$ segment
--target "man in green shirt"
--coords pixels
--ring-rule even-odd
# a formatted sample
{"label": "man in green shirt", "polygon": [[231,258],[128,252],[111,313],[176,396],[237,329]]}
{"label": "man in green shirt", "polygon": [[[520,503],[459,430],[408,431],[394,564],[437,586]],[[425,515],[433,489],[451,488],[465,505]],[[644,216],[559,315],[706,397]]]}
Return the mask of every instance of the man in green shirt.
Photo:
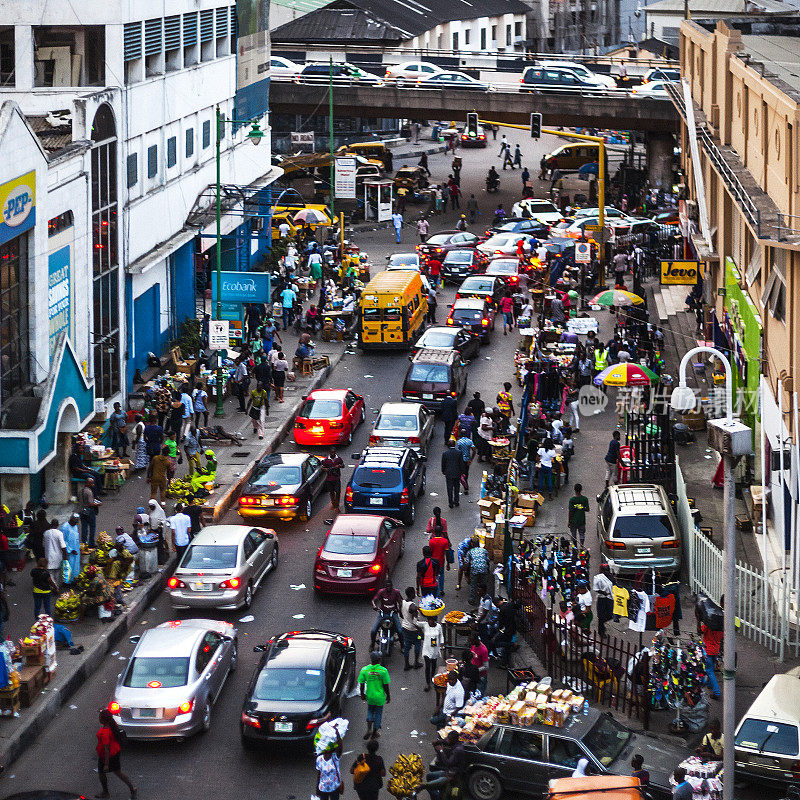
{"label": "man in green shirt", "polygon": [[390,701],[390,676],[388,670],[380,664],[380,654],[374,650],[371,654],[371,664],[361,669],[358,680],[361,698],[367,701],[367,712],[366,716],[367,731],[363,739],[378,738],[382,720],[383,706]]}
{"label": "man in green shirt", "polygon": [[582,485],[578,483],[574,487],[574,495],[569,499],[568,514],[568,526],[572,536],[575,541],[579,541],[581,546],[584,546],[586,527],[586,514],[589,510],[589,501],[587,497],[582,494]]}

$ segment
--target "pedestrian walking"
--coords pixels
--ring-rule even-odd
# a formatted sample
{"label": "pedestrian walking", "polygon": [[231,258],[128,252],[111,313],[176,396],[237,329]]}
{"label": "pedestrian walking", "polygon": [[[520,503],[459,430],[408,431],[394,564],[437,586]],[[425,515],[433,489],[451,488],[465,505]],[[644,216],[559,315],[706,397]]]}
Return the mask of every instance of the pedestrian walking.
{"label": "pedestrian walking", "polygon": [[609,444],[608,451],[604,458],[605,464],[605,485],[607,487],[616,482],[617,465],[620,453],[620,432],[616,429],[612,434],[612,438]]}
{"label": "pedestrian walking", "polygon": [[62,563],[66,560],[68,555],[65,540],[57,519],[52,519],[49,528],[43,533],[43,542],[45,557],[47,560],[47,567],[50,574],[57,589],[61,586],[62,580]]}
{"label": "pedestrian walking", "polygon": [[413,122],[414,143],[418,144],[420,140],[421,127],[421,123],[418,121]]}
{"label": "pedestrian walking", "polygon": [[[234,391],[239,401],[239,406],[238,410],[242,412],[246,412],[246,404],[245,399],[250,380],[245,357],[240,357],[232,378]],[[216,388],[220,391],[220,386]]]}
{"label": "pedestrian walking", "polygon": [[574,485],[574,494],[570,499],[568,505],[568,526],[574,542],[582,547],[584,545],[586,528],[586,514],[589,510],[589,500],[582,492],[582,486],[579,482]]}
{"label": "pedestrian walking", "polygon": [[469,217],[470,224],[474,225],[476,221],[476,218],[479,212],[478,204],[474,194],[470,194],[470,198],[466,201],[466,209],[468,213]]}
{"label": "pedestrian walking", "polygon": [[80,517],[77,513],[73,512],[70,516],[68,521],[63,524],[60,529],[64,539],[67,554],[66,559],[69,565],[69,577],[66,583],[72,583],[77,576],[80,570]]}
{"label": "pedestrian walking", "polygon": [[458,416],[458,404],[456,399],[448,395],[442,401],[440,407],[440,416],[444,424],[444,442],[446,445],[450,438],[453,428]]}
{"label": "pedestrian walking", "polygon": [[89,547],[93,549],[95,545],[96,521],[97,515],[102,502],[95,497],[95,486],[93,478],[88,478],[85,482],[84,486],[81,492],[80,514],[81,520],[81,541]]}
{"label": "pedestrian walking", "polygon": [[530,180],[530,172],[526,166],[521,173],[522,184],[523,190],[526,188]]}
{"label": "pedestrian walking", "polygon": [[395,231],[396,237],[396,241],[399,245],[401,242],[401,231],[403,223],[403,219],[402,214],[396,211],[392,216],[392,220]]}
{"label": "pedestrian walking", "polygon": [[257,434],[259,439],[263,439],[264,437],[266,418],[268,411],[268,393],[260,381],[250,392],[247,409],[253,428],[253,433]]}
{"label": "pedestrian walking", "polygon": [[425,172],[427,177],[431,177],[431,172],[428,165],[428,158],[426,153],[422,153],[419,160],[418,164]]}
{"label": "pedestrian walking", "polygon": [[488,406],[482,414],[479,420],[476,440],[478,449],[478,462],[489,461],[491,456],[491,447],[489,443],[494,436],[494,426],[492,416],[494,410]]}
{"label": "pedestrian walking", "polygon": [[429,257],[427,263],[428,274],[432,285],[435,288],[439,286],[442,263],[440,259],[434,254]]}
{"label": "pedestrian walking", "polygon": [[178,438],[178,441],[181,441],[185,435],[194,417],[194,406],[192,396],[190,392],[190,385],[187,383],[182,387],[180,400],[183,405],[183,412],[182,423]]}
{"label": "pedestrian walking", "polygon": [[172,533],[172,541],[173,547],[177,555],[178,565],[190,542],[191,518],[184,512],[184,507],[182,503],[177,503],[175,507],[175,514],[167,520]]}
{"label": "pedestrian walking", "polygon": [[366,715],[367,729],[364,739],[378,738],[382,723],[383,707],[391,701],[389,685],[391,680],[388,670],[380,664],[381,654],[374,650],[370,656],[370,664],[362,668],[359,674],[358,681],[361,699],[367,702],[367,711]]}
{"label": "pedestrian walking", "polygon": [[433,508],[433,516],[428,520],[426,531],[430,537],[428,544],[431,549],[432,557],[439,563],[438,582],[438,594],[439,598],[444,598],[444,572],[450,570],[450,561],[448,552],[452,558],[452,546],[447,533],[447,522],[441,515],[441,510],[439,506]]}
{"label": "pedestrian walking", "polygon": [[538,488],[540,492],[547,486],[548,497],[549,501],[553,499],[553,460],[556,455],[556,451],[552,441],[549,437],[544,439],[537,452],[538,458],[539,473]]}
{"label": "pedestrian walking", "polygon": [[460,482],[464,489],[464,494],[468,496],[469,490],[469,469],[476,453],[476,448],[470,436],[471,431],[461,428],[461,435],[456,442],[456,448],[459,452],[462,458],[462,472]]}
{"label": "pedestrian walking", "polygon": [[418,595],[422,597],[430,595],[437,596],[438,592],[439,576],[441,569],[441,565],[437,560],[433,558],[433,552],[430,545],[425,545],[422,550],[423,558],[417,562],[416,569],[416,590]]}
{"label": "pedestrian walking", "polygon": [[441,654],[444,636],[442,626],[439,622],[437,617],[432,616],[425,618],[424,622],[419,623],[423,639],[422,652],[425,669],[425,684],[424,691],[429,692],[431,688],[431,683],[436,672],[437,662]]}
{"label": "pedestrian walking", "polygon": [[138,470],[146,468],[148,461],[144,431],[146,427],[142,415],[138,414],[135,417],[135,422],[133,430],[133,437],[132,444],[133,452],[134,470]]}
{"label": "pedestrian walking", "polygon": [[438,303],[436,285],[432,283],[427,296],[427,321],[431,324],[436,324],[436,312]]}
{"label": "pedestrian walking", "polygon": [[37,559],[36,565],[31,571],[31,576],[34,606],[34,616],[36,620],[42,611],[49,616],[51,615],[51,604],[50,602],[53,591],[58,592],[58,587],[53,580],[52,576],[48,568],[48,563],[45,557]]}
{"label": "pedestrian walking", "polygon": [[473,545],[472,536],[466,536],[459,544],[457,548],[456,553],[458,568],[456,591],[460,590],[462,581],[465,580],[469,581],[469,566],[466,562],[466,554]]}
{"label": "pedestrian walking", "polygon": [[315,766],[318,774],[317,787],[317,794],[320,800],[338,800],[343,788],[341,775],[340,762],[342,742],[337,728],[335,743],[328,745],[322,753],[317,756]]}
{"label": "pedestrian walking", "polygon": [[458,185],[455,181],[451,181],[448,188],[450,197],[451,204],[452,210],[460,209],[460,197],[461,191]]}
{"label": "pedestrian walking", "polygon": [[456,447],[456,443],[451,439],[448,440],[448,446],[442,455],[441,462],[441,469],[442,473],[445,477],[448,499],[448,504],[451,509],[459,506],[460,482],[463,470],[463,457]]}
{"label": "pedestrian walking", "polygon": [[470,584],[469,601],[470,605],[477,605],[478,591],[479,587],[487,587],[489,582],[490,562],[488,553],[484,548],[480,546],[476,537],[471,540],[471,548],[466,552],[465,561],[469,568],[469,578]]}
{"label": "pedestrian walking", "polygon": [[514,161],[512,153],[510,146],[506,148],[502,163],[502,169],[506,171],[506,166],[509,165],[513,172],[514,168]]}
{"label": "pedestrian walking", "polygon": [[169,450],[166,446],[161,449],[160,455],[152,457],[148,466],[146,481],[150,484],[150,499],[155,499],[156,495],[160,493],[160,502],[165,502],[168,485],[168,478],[169,474],[172,469],[172,464],[169,454]]}
{"label": "pedestrian walking", "polygon": [[287,285],[280,293],[280,298],[282,306],[282,318],[284,332],[294,321],[294,306],[297,299],[297,295],[291,286]]}
{"label": "pedestrian walking", "polygon": [[[705,622],[701,622],[700,627],[700,631],[706,655],[705,659],[707,684],[711,690],[713,699],[719,699],[721,695],[719,685],[716,676],[716,664],[721,652],[724,635],[724,631],[720,631],[712,630]],[[724,608],[724,595],[721,602],[722,607]]]}
{"label": "pedestrian walking", "polygon": [[517,143],[514,150],[513,159],[513,165],[522,169],[522,155],[520,145]]}
{"label": "pedestrian walking", "polygon": [[337,453],[335,448],[331,447],[328,454],[328,457],[323,460],[322,466],[326,471],[326,475],[325,488],[329,495],[331,503],[331,508],[338,512],[340,507],[341,489],[341,470],[345,465],[343,460]]}
{"label": "pedestrian walking", "polygon": [[120,456],[127,457],[127,450],[129,443],[127,432],[127,416],[121,409],[121,404],[117,401],[113,406],[113,411],[109,419],[109,427],[112,438],[112,447]]}
{"label": "pedestrian walking", "polygon": [[97,733],[97,739],[96,752],[98,757],[97,770],[103,793],[95,797],[104,798],[110,798],[108,785],[107,774],[112,773],[118,777],[129,789],[131,800],[136,800],[137,794],[137,789],[128,776],[121,771],[121,763],[120,759],[122,736],[121,732],[109,709],[104,709],[99,712],[100,728]]}
{"label": "pedestrian walking", "polygon": [[[410,586],[405,589],[405,598],[402,602],[400,614],[401,622],[404,663],[404,671],[420,668],[424,665],[420,662],[422,643],[420,630],[417,624],[418,610],[416,603],[416,589]],[[415,663],[411,665],[409,658],[412,647],[415,653]]]}
{"label": "pedestrian walking", "polygon": [[280,403],[284,403],[284,389],[286,378],[286,374],[290,368],[283,351],[278,351],[276,359],[272,365],[272,376],[276,399]]}
{"label": "pedestrian walking", "polygon": [[503,158],[510,146],[508,142],[506,134],[502,134],[500,148],[499,157]]}
{"label": "pedestrian walking", "polygon": [[513,299],[509,290],[507,290],[501,299],[500,304],[500,308],[503,315],[503,334],[507,335],[509,330],[513,330],[514,324],[514,312]]}
{"label": "pedestrian walking", "polygon": [[429,222],[425,216],[421,216],[416,225],[419,238],[421,243],[424,243],[427,239],[429,228]]}
{"label": "pedestrian walking", "polygon": [[382,757],[377,754],[379,743],[376,739],[370,739],[367,743],[366,752],[359,755],[351,768],[351,773],[353,777],[354,788],[359,800],[377,800],[386,774],[386,769]]}
{"label": "pedestrian walking", "polygon": [[496,402],[497,409],[502,416],[506,418],[506,427],[514,413],[513,397],[510,392],[511,388],[511,382],[505,382],[503,385],[503,390],[497,393]]}

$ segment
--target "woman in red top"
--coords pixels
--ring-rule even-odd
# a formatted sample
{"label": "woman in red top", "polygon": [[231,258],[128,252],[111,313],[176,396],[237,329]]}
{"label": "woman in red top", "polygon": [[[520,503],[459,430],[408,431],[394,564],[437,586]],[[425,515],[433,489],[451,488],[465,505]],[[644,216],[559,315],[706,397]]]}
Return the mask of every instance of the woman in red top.
{"label": "woman in red top", "polygon": [[513,303],[513,299],[510,292],[506,291],[505,295],[501,298],[500,305],[504,321],[504,335],[507,335],[508,331],[513,329],[514,325]]}
{"label": "woman in red top", "polygon": [[441,507],[434,507],[432,516],[428,521],[426,531],[430,536],[429,543],[432,553],[432,557],[439,563],[440,567],[438,574],[438,590],[440,599],[444,597],[444,569],[450,570],[450,564],[447,560],[446,554],[452,547],[447,532],[447,522],[441,517]]}
{"label": "woman in red top", "polygon": [[107,773],[112,772],[127,785],[130,791],[131,800],[135,800],[137,796],[137,789],[126,775],[121,772],[120,755],[121,748],[120,743],[121,734],[118,726],[111,713],[108,709],[103,709],[99,715],[100,728],[97,733],[98,776],[102,787],[102,793],[96,797],[103,798],[110,798],[108,787]]}

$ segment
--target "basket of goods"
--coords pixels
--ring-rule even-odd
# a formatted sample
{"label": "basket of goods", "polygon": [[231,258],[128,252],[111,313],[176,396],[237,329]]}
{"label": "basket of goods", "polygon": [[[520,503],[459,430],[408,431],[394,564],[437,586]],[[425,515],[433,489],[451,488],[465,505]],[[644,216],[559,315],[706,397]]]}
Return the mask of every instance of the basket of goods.
{"label": "basket of goods", "polygon": [[83,614],[84,609],[80,597],[75,591],[71,590],[60,595],[55,603],[54,613],[54,617],[57,621],[65,623],[73,623],[79,621]]}
{"label": "basket of goods", "polygon": [[447,686],[449,673],[445,671],[438,673],[434,675],[433,680],[434,685],[439,688],[444,688]]}
{"label": "basket of goods", "polygon": [[454,610],[449,612],[444,618],[444,622],[452,624],[464,624],[470,621],[470,615],[458,610]]}
{"label": "basket of goods", "polygon": [[390,769],[391,777],[387,785],[388,790],[395,798],[406,798],[414,795],[415,791],[423,782],[425,770],[421,757],[417,754],[400,754]]}
{"label": "basket of goods", "polygon": [[445,607],[444,601],[431,595],[427,595],[421,599],[418,605],[419,609],[424,616],[431,617],[435,617],[442,613]]}

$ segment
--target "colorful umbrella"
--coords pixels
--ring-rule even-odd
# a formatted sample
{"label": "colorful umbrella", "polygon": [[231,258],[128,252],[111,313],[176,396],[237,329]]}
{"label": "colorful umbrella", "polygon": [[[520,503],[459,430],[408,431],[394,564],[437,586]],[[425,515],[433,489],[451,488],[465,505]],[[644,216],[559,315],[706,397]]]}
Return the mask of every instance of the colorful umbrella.
{"label": "colorful umbrella", "polygon": [[622,362],[608,367],[599,373],[594,380],[595,385],[604,384],[610,386],[647,386],[658,382],[659,378],[653,371],[642,365],[630,362]]}
{"label": "colorful umbrella", "polygon": [[601,292],[589,301],[591,305],[600,305],[624,307],[641,304],[645,301],[641,297],[633,293],[622,290],[612,289]]}
{"label": "colorful umbrella", "polygon": [[323,212],[319,210],[311,208],[306,208],[299,211],[294,215],[293,220],[295,224],[302,222],[309,224],[329,224],[330,222],[328,216]]}

